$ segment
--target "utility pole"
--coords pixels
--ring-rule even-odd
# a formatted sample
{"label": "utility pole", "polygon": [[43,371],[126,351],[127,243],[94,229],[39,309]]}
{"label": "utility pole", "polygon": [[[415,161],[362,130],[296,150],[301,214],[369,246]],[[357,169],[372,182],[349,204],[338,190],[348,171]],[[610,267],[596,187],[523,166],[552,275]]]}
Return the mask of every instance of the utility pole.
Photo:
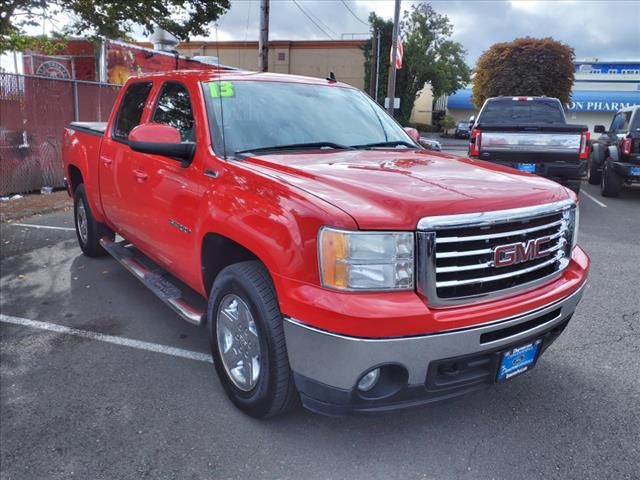
{"label": "utility pole", "polygon": [[381,33],[378,29],[376,37],[377,45],[376,52],[377,54],[376,58],[375,81],[375,95],[374,97],[376,102],[378,102],[379,88],[379,77],[380,61],[381,39]]}
{"label": "utility pole", "polygon": [[269,31],[269,0],[261,0],[260,13],[260,23],[259,48],[258,57],[259,71],[265,72],[268,71],[268,53]]}
{"label": "utility pole", "polygon": [[388,112],[393,118],[394,114],[394,105],[396,81],[396,69],[397,47],[397,42],[399,30],[399,17],[401,0],[395,0],[394,18],[392,43],[391,58],[389,73],[387,93],[387,97],[389,98],[389,105],[387,109]]}
{"label": "utility pole", "polygon": [[378,48],[377,39],[377,32],[375,29],[372,33],[372,43],[371,58],[370,85],[369,94],[377,101],[376,95],[377,67]]}

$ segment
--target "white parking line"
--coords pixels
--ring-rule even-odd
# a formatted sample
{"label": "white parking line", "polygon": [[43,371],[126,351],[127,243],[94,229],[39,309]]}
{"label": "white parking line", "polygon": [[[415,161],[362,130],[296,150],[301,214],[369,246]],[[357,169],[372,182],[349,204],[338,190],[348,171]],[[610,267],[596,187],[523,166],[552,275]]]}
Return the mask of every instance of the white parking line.
{"label": "white parking line", "polygon": [[50,226],[44,225],[25,224],[21,223],[12,223],[8,225],[11,225],[19,227],[23,227],[39,229],[50,229],[54,230],[71,231],[75,231],[75,228],[67,227]]}
{"label": "white parking line", "polygon": [[179,348],[121,337],[103,334],[95,332],[68,327],[61,325],[2,314],[0,314],[0,322],[17,325],[30,327],[42,330],[71,335],[84,338],[127,347],[193,360],[209,363],[213,363],[212,359],[210,355]]}
{"label": "white parking line", "polygon": [[600,206],[604,208],[607,208],[607,205],[602,202],[587,192],[583,189],[581,189],[580,194],[580,195],[584,195]]}

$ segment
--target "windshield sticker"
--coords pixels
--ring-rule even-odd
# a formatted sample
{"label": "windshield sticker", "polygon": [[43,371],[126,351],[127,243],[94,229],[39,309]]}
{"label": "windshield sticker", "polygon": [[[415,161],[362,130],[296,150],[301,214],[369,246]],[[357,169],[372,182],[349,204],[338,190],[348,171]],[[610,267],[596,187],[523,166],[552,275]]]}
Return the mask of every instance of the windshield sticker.
{"label": "windshield sticker", "polygon": [[231,81],[224,81],[222,82],[212,82],[208,83],[209,87],[210,95],[213,98],[217,98],[221,97],[223,98],[227,97],[231,97],[235,96],[234,85]]}

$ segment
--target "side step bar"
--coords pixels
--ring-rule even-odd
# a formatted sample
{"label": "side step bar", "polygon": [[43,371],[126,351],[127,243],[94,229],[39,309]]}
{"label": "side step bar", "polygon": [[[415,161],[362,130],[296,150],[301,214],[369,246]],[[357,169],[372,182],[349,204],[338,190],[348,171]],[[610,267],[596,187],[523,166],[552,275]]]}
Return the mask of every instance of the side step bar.
{"label": "side step bar", "polygon": [[128,242],[125,240],[121,242],[116,242],[111,240],[107,237],[103,237],[100,241],[101,246],[122,265],[137,278],[159,298],[186,321],[198,325],[203,324],[206,313],[203,309],[194,305],[186,299],[181,289],[162,275],[162,269],[153,270],[149,268],[136,259],[136,251],[132,248],[127,248]]}

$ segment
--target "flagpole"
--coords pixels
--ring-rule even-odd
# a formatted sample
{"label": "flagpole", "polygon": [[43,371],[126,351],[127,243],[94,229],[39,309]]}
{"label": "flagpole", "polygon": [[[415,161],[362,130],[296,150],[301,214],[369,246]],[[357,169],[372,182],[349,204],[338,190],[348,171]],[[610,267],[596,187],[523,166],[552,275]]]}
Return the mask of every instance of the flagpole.
{"label": "flagpole", "polygon": [[387,91],[387,96],[389,99],[389,104],[387,110],[392,117],[394,116],[394,105],[396,81],[396,69],[397,47],[399,28],[399,17],[401,0],[395,0],[394,23],[392,37],[392,42],[391,59],[389,71]]}

